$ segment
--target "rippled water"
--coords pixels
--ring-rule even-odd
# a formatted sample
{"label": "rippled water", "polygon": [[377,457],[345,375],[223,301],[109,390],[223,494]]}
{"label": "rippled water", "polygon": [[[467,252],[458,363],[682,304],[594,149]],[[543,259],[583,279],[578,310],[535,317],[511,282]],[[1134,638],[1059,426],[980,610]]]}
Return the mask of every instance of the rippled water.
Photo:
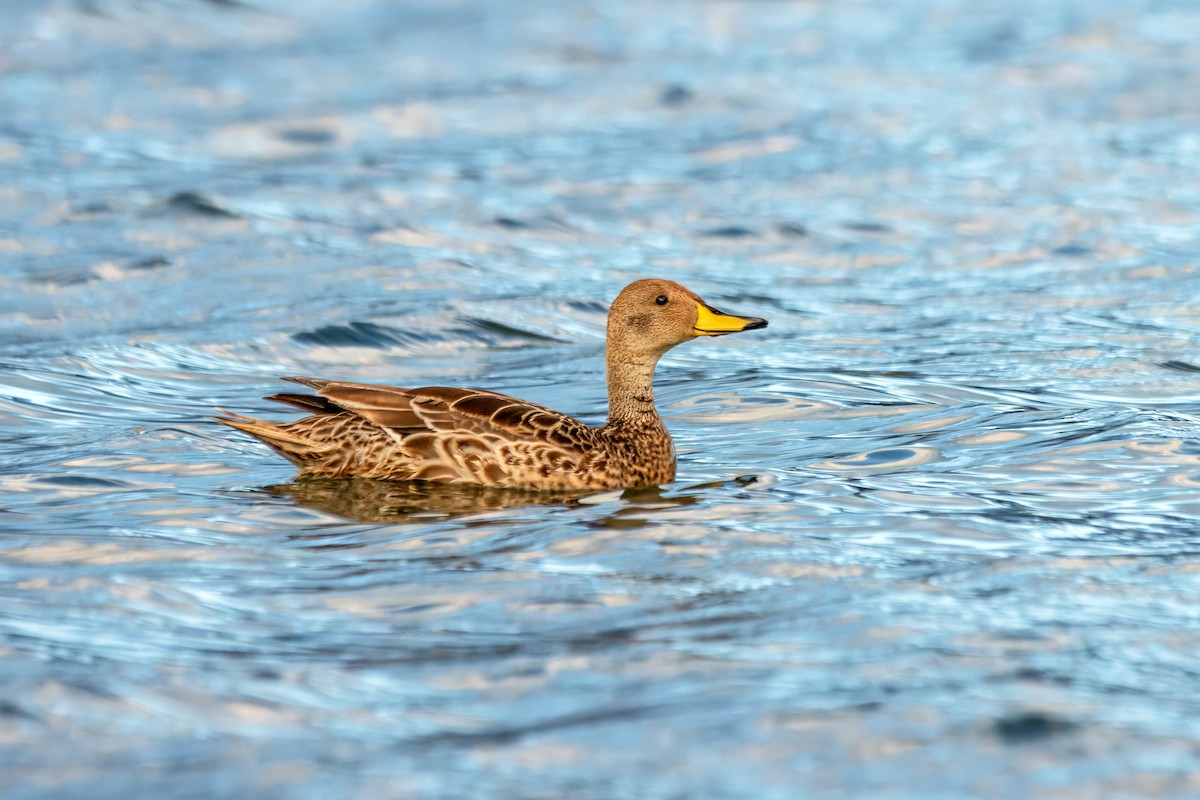
{"label": "rippled water", "polygon": [[[1182,0],[1018,0],[989,10],[967,0],[811,2],[536,2],[24,1],[4,5],[0,57],[0,774],[6,797],[787,798],[802,796],[1168,797],[1200,794],[1200,559],[1200,274],[1200,49],[1200,8]],[[722,308],[770,318],[769,330],[678,347],[659,367],[658,400],[681,455],[678,482],[660,489],[568,499],[363,483],[291,483],[291,468],[261,446],[212,422],[213,406],[269,416],[280,374],[497,388],[598,422],[604,415],[603,335],[606,304],[627,281],[648,275],[679,279]]]}

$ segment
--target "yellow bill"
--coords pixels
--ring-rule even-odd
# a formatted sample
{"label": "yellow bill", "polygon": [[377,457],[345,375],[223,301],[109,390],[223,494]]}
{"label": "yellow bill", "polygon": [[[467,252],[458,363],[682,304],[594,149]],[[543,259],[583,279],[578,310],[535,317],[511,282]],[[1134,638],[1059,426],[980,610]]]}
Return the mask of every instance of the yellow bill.
{"label": "yellow bill", "polygon": [[714,336],[767,327],[767,321],[760,318],[738,316],[725,313],[703,303],[697,302],[697,320],[693,329],[694,336]]}

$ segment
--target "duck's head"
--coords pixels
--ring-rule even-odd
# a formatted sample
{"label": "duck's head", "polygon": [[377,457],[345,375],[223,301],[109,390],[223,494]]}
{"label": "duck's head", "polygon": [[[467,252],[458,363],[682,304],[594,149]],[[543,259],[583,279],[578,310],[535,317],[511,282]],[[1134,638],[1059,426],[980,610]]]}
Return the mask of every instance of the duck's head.
{"label": "duck's head", "polygon": [[646,357],[656,358],[676,345],[699,336],[714,336],[767,327],[767,321],[761,318],[732,315],[715,309],[690,290],[672,281],[660,279],[643,279],[626,286],[612,304],[608,319],[608,336],[610,349],[616,349],[624,356],[640,359]]}

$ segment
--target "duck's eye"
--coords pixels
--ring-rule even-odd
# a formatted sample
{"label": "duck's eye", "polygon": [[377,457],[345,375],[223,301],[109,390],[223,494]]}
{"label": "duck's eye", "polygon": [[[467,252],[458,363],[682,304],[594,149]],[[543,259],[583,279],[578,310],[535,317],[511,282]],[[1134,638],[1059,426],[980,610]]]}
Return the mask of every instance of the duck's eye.
{"label": "duck's eye", "polygon": [[666,295],[661,295],[657,297],[655,302],[660,306],[668,304],[668,299]]}

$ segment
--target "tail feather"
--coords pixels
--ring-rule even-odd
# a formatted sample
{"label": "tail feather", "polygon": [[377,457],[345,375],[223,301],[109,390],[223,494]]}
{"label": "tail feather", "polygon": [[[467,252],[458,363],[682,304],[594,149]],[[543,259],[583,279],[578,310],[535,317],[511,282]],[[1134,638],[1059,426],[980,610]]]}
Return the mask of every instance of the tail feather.
{"label": "tail feather", "polygon": [[300,465],[323,456],[333,447],[333,443],[310,439],[287,426],[256,418],[238,414],[220,408],[216,410],[225,416],[216,417],[217,421],[254,436],[295,464]]}

